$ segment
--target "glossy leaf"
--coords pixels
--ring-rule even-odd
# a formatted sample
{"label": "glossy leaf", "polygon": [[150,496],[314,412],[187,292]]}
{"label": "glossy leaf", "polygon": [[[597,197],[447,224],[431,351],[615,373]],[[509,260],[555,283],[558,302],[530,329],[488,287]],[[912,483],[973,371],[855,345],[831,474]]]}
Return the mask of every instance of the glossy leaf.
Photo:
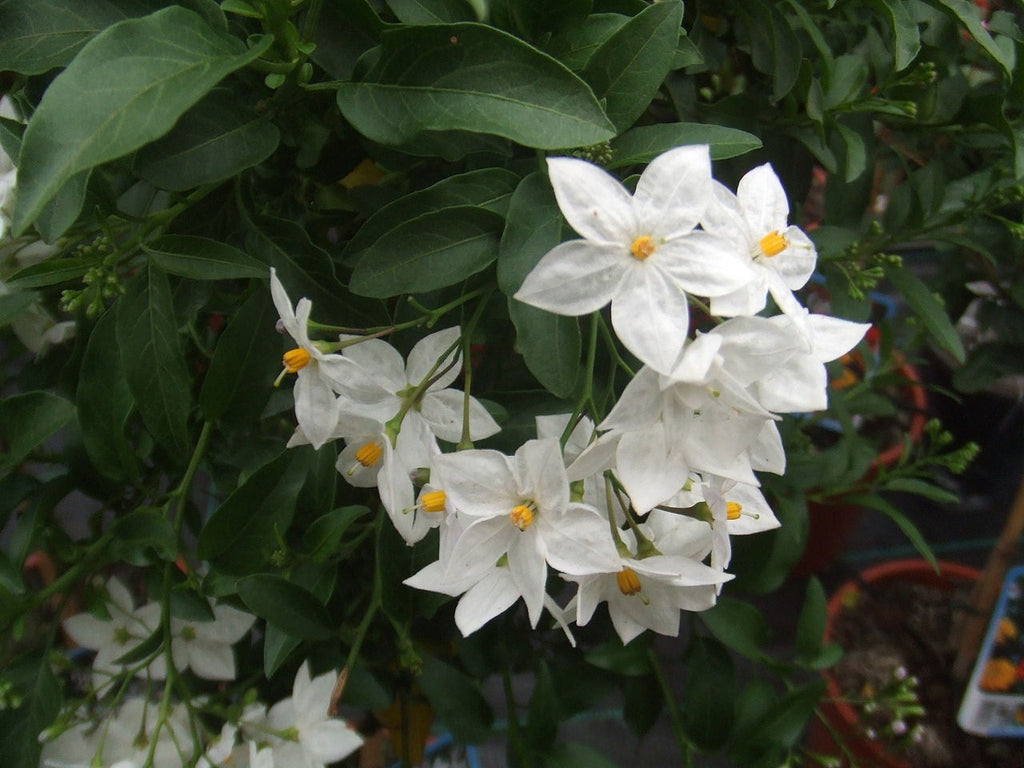
{"label": "glossy leaf", "polygon": [[487,267],[496,259],[504,218],[491,211],[480,207],[458,206],[426,214],[400,224],[380,238],[364,251],[352,274],[350,288],[356,294],[369,297],[384,298],[402,293],[420,293],[456,284]]}
{"label": "glossy leaf", "polygon": [[584,80],[590,84],[598,98],[604,100],[606,113],[619,133],[631,126],[650,104],[672,66],[678,43],[683,10],[682,3],[670,0],[652,5],[631,19],[608,38],[589,59],[581,74]]}
{"label": "glossy leaf", "polygon": [[243,483],[237,487],[213,513],[200,532],[197,553],[200,558],[214,560],[221,569],[235,573],[251,573],[265,563],[277,548],[294,515],[296,500],[303,484],[311,451],[299,449],[289,449],[256,471]]}
{"label": "glossy leaf", "polygon": [[465,0],[386,0],[387,4],[399,21],[405,24],[425,24],[446,23],[476,20],[473,11]]}
{"label": "glossy leaf", "polygon": [[566,27],[552,38],[547,49],[566,66],[574,71],[581,71],[594,54],[608,38],[629,21],[629,17],[618,13],[596,13],[588,16],[580,23]]}
{"label": "glossy leaf", "polygon": [[57,432],[71,423],[75,417],[74,404],[59,396],[45,391],[35,391],[10,396],[0,401],[0,472],[7,472],[19,465],[32,451]]}
{"label": "glossy leaf", "polygon": [[95,259],[83,257],[72,257],[68,258],[50,258],[44,261],[24,267],[13,274],[5,281],[9,284],[21,288],[32,288],[45,287],[80,278],[94,265]]}
{"label": "glossy leaf", "polygon": [[167,273],[198,280],[217,280],[247,278],[269,278],[269,271],[266,266],[237,248],[215,240],[187,235],[165,235],[145,245],[145,249],[154,264]]}
{"label": "glossy leaf", "polygon": [[762,142],[754,135],[740,130],[717,125],[694,123],[663,123],[633,128],[612,141],[613,157],[608,167],[613,169],[629,165],[647,163],[656,156],[677,146],[701,144],[709,145],[712,159],[724,159],[741,155],[760,148]]}
{"label": "glossy leaf", "polygon": [[168,134],[143,148],[135,157],[132,170],[140,177],[161,188],[171,190],[187,190],[200,185],[223,181],[265,160],[277,147],[280,137],[278,127],[240,102],[229,89],[219,88],[212,91],[184,114]]}
{"label": "glossy leaf", "polygon": [[80,215],[86,200],[91,173],[91,169],[74,175],[58,190],[56,194],[43,208],[35,222],[35,226],[45,241],[53,243],[72,226]]}
{"label": "glossy leaf", "polygon": [[130,281],[117,305],[116,318],[116,336],[121,355],[121,365],[136,408],[147,428],[173,461],[185,465],[191,450],[188,422],[191,406],[191,382],[178,332],[170,286],[166,275],[151,265]]}
{"label": "glossy leaf", "polygon": [[12,219],[15,232],[21,232],[36,220],[46,205],[72,177],[104,162],[121,157],[166,133],[183,113],[229,73],[251,62],[271,44],[269,37],[247,51],[240,41],[214,29],[196,14],[176,5],[140,19],[121,21],[93,38],[47,89],[26,130],[19,160],[19,192]]}
{"label": "glossy leaf", "polygon": [[104,476],[121,481],[134,477],[138,470],[138,461],[126,435],[126,424],[133,408],[134,401],[123,370],[116,334],[116,311],[108,310],[98,320],[91,333],[83,356],[76,395],[76,403],[84,447],[94,467]]}
{"label": "glossy leaf", "polygon": [[325,607],[314,595],[305,589],[280,577],[270,574],[254,574],[238,581],[238,593],[245,604],[256,615],[294,637],[311,640],[327,639],[334,634],[333,623]]}
{"label": "glossy leaf", "polygon": [[767,642],[769,632],[767,624],[759,610],[750,603],[729,597],[720,597],[717,604],[712,608],[699,614],[702,622],[720,642],[744,656],[756,660],[763,658],[762,646]]}
{"label": "glossy leaf", "polygon": [[292,653],[302,642],[301,638],[290,634],[274,624],[267,624],[264,639],[264,674],[269,680],[287,660]]}
{"label": "glossy leaf", "polygon": [[758,70],[772,76],[772,89],[771,98],[776,101],[780,99],[791,91],[797,80],[799,73],[801,57],[801,49],[800,42],[785,16],[773,5],[759,1],[745,6],[742,10],[750,27],[749,31],[752,60]]}
{"label": "glossy leaf", "polygon": [[311,558],[320,563],[338,552],[342,541],[346,533],[356,520],[369,514],[369,508],[361,505],[354,505],[339,508],[319,517],[310,524],[303,535],[303,542]]}
{"label": "glossy leaf", "polygon": [[402,144],[424,131],[465,130],[498,135],[527,146],[550,149],[591,144],[611,138],[615,131],[589,87],[561,64],[527,44],[495,28],[473,23],[405,27],[383,33],[381,57],[361,81],[341,85],[337,99],[344,117],[365,137],[386,144]]}

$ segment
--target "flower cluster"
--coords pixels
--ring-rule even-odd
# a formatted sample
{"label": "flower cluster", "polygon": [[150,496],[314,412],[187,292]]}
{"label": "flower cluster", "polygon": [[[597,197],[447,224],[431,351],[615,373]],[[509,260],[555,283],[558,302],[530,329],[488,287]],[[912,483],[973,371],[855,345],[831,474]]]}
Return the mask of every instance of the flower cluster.
{"label": "flower cluster", "polygon": [[[815,269],[816,253],[807,235],[788,223],[788,204],[782,185],[769,165],[759,166],[742,178],[735,194],[712,178],[708,147],[687,145],[652,160],[631,194],[616,178],[587,161],[564,157],[548,159],[550,181],[563,216],[582,238],[559,244],[539,261],[514,298],[552,313],[574,316],[600,312],[608,303],[616,338],[642,364],[608,413],[599,413],[586,397],[573,413],[538,419],[537,434],[511,455],[471,446],[499,429],[476,398],[448,387],[458,378],[463,335],[456,326],[424,337],[406,360],[377,334],[310,341],[310,302],[303,298],[294,309],[275,273],[270,279],[282,326],[298,346],[284,355],[285,372],[296,373],[295,406],[298,428],[292,444],[345,440],[337,469],[353,486],[376,487],[392,522],[410,545],[420,540],[431,527],[440,527],[439,558],[407,580],[411,586],[459,597],[455,623],[467,635],[522,599],[534,627],[546,608],[562,626],[587,623],[603,601],[624,643],[646,629],[675,636],[681,611],[710,608],[729,575],[730,537],[779,525],[760,489],[756,471],[783,472],[786,458],[776,424],[780,414],[826,407],[826,363],[849,351],[862,337],[867,326],[807,312],[794,295]],[[554,600],[563,590],[548,578],[551,569],[579,589],[564,608]],[[714,315],[712,328],[691,334],[691,303]],[[763,317],[769,295],[780,312]]]}
{"label": "flower cluster", "polygon": [[144,678],[148,685],[168,679],[168,662],[175,677],[189,670],[197,677],[222,683],[235,680],[236,670],[232,646],[248,633],[256,617],[224,604],[211,604],[212,619],[187,621],[171,616],[169,652],[160,648],[133,663],[124,663],[161,624],[160,605],[152,602],[136,608],[129,589],[117,578],[112,576],[105,585],[106,599],[96,613],[80,613],[65,619],[63,627],[69,638],[83,648],[95,651],[89,703],[45,732],[40,765],[46,768],[87,768],[96,765],[133,768],[149,765],[161,768],[195,763],[202,768],[230,765],[234,768],[272,768],[276,766],[319,768],[348,756],[362,744],[362,738],[344,721],[327,715],[337,674],[331,671],[312,678],[307,661],[297,670],[291,695],[269,706],[252,698],[225,719],[223,710],[213,706],[211,715],[225,723],[218,738],[206,739],[199,736],[195,714],[205,712],[208,702],[200,695],[184,703],[166,697],[158,704],[128,685],[132,677]]}

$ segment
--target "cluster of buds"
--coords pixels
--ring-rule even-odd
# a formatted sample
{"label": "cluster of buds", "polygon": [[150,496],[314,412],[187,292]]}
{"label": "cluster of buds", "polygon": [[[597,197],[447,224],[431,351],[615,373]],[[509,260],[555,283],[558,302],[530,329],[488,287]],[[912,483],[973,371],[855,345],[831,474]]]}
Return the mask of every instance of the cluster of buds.
{"label": "cluster of buds", "polygon": [[905,667],[899,666],[893,670],[889,679],[880,689],[867,682],[861,691],[860,710],[862,719],[865,723],[864,735],[873,740],[883,738],[901,748],[906,748],[921,741],[924,736],[924,729],[919,721],[927,713],[920,701],[917,690],[919,682],[915,676],[909,674]]}

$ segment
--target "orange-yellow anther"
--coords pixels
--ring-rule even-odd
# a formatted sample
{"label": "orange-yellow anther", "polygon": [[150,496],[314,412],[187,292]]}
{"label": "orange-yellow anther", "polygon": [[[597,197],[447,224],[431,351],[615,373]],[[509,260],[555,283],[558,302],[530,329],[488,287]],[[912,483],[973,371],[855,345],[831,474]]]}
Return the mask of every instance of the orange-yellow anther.
{"label": "orange-yellow anther", "polygon": [[789,247],[789,241],[777,231],[773,231],[760,239],[759,244],[760,249],[766,257],[773,257],[779,254]]}
{"label": "orange-yellow anther", "polygon": [[526,530],[534,521],[534,512],[529,506],[523,505],[519,505],[514,507],[509,516],[513,525],[522,531]]}
{"label": "orange-yellow anther", "polygon": [[435,513],[444,511],[446,506],[446,495],[444,491],[434,491],[425,493],[421,496],[420,501],[422,509],[426,512]]}
{"label": "orange-yellow anther", "polygon": [[648,258],[656,249],[656,244],[652,237],[645,235],[634,240],[630,248],[632,255],[637,259],[642,261]]}
{"label": "orange-yellow anther", "polygon": [[287,373],[295,373],[305,367],[311,359],[311,355],[307,350],[300,348],[297,348],[287,351],[283,356],[283,363]]}
{"label": "orange-yellow anther", "polygon": [[382,449],[376,442],[365,444],[356,451],[355,457],[357,462],[365,467],[375,466],[381,459],[383,453]]}
{"label": "orange-yellow anther", "polygon": [[740,518],[742,511],[742,505],[736,502],[731,502],[727,502],[727,518],[730,520],[735,520]]}
{"label": "orange-yellow anther", "polygon": [[628,567],[624,567],[616,576],[617,584],[621,593],[627,596],[632,596],[637,594],[641,591],[642,587],[639,577],[635,571]]}

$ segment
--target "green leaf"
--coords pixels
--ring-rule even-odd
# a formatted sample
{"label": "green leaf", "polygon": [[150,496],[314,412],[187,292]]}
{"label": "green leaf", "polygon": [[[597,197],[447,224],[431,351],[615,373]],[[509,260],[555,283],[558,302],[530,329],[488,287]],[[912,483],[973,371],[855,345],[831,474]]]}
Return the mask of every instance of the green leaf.
{"label": "green leaf", "polygon": [[91,169],[74,175],[57,191],[55,195],[43,208],[35,222],[35,226],[46,242],[54,242],[70,228],[78,218],[85,203],[91,173]]}
{"label": "green leaf", "polygon": [[20,571],[14,565],[6,554],[0,550],[0,595],[5,601],[10,599],[11,597],[24,595],[27,589]]}
{"label": "green leaf", "polygon": [[360,57],[378,43],[381,30],[385,26],[367,0],[338,0],[322,5],[320,19],[315,32],[314,41],[317,46],[311,56],[312,60],[321,67],[333,78],[339,80],[350,80]]}
{"label": "green leaf", "polygon": [[70,62],[85,43],[107,26],[133,16],[140,16],[153,12],[166,4],[160,0],[33,0],[3,0],[0,4],[0,70],[9,70],[31,75],[40,74]]}
{"label": "green leaf", "polygon": [[958,494],[939,487],[928,481],[917,478],[901,478],[897,477],[884,481],[884,490],[918,495],[940,503],[951,504],[958,503],[960,498]]}
{"label": "green leaf", "polygon": [[845,182],[852,182],[863,174],[867,167],[866,143],[859,133],[845,125],[837,122],[836,127],[845,147],[844,178]]}
{"label": "green leaf", "polygon": [[355,294],[383,299],[402,293],[421,293],[452,285],[484,269],[496,259],[504,218],[485,208],[458,206],[426,214],[401,224],[380,238],[364,251],[352,274],[350,288]]}
{"label": "green leaf", "polygon": [[662,696],[652,695],[652,691],[657,690],[658,682],[656,676],[651,675],[640,677],[629,677],[622,680],[623,698],[623,718],[630,729],[636,736],[642,737],[649,733],[657,722],[664,708],[664,702]]}
{"label": "green leaf", "polygon": [[689,123],[663,123],[633,128],[611,141],[613,156],[608,166],[613,169],[635,164],[646,164],[658,155],[675,147],[686,145],[709,144],[712,159],[724,159],[738,156],[760,148],[763,144],[755,135],[740,130],[711,124]]}
{"label": "green leaf", "polygon": [[741,745],[744,754],[760,760],[773,747],[788,749],[796,745],[810,720],[814,715],[814,711],[825,692],[824,680],[818,679],[775,697],[770,707],[744,730],[735,734],[732,743]]}
{"label": "green leaf", "polygon": [[880,511],[889,517],[902,531],[921,556],[931,564],[934,568],[938,569],[937,559],[928,542],[914,523],[901,511],[880,496],[867,494],[849,496],[847,501],[852,504],[858,504]]}
{"label": "green leaf", "polygon": [[314,520],[306,530],[303,536],[303,543],[312,559],[317,562],[322,562],[338,552],[345,534],[356,520],[370,513],[369,507],[354,505],[336,509]]}
{"label": "green leaf", "polygon": [[365,137],[384,144],[400,145],[424,131],[463,130],[494,134],[531,147],[546,149],[587,145],[610,139],[615,131],[589,87],[556,60],[512,36],[494,28],[472,23],[404,27],[383,33],[380,58],[360,82],[344,83],[338,91],[338,104],[345,118]]}
{"label": "green leaf", "polygon": [[29,288],[45,287],[80,278],[97,262],[94,258],[78,257],[64,258],[56,257],[23,268],[14,273],[6,281],[10,286],[22,289]]}
{"label": "green leaf", "polygon": [[13,216],[13,229],[19,234],[38,218],[46,204],[77,174],[133,151],[166,133],[183,113],[228,74],[254,60],[273,42],[269,36],[248,51],[240,41],[214,29],[193,12],[174,6],[140,19],[123,20],[94,37],[47,89],[26,130],[19,160],[19,189]]}
{"label": "green leaf", "polygon": [[30,654],[5,663],[4,679],[12,684],[14,692],[20,695],[23,701],[23,706],[0,709],[0,752],[4,757],[4,765],[13,768],[33,768],[40,765],[41,744],[38,735],[58,718],[63,701],[61,686],[45,653],[40,652]]}
{"label": "green leaf", "polygon": [[178,556],[176,532],[161,509],[139,508],[116,520],[111,529],[115,536],[109,548],[112,557],[131,561],[136,551],[146,548],[152,548],[162,560],[172,561]]}
{"label": "green leaf", "polygon": [[577,318],[558,315],[523,304],[511,298],[527,275],[547,252],[562,240],[563,219],[551,186],[543,174],[534,173],[522,181],[513,193],[499,249],[498,272],[499,287],[508,296],[509,314],[516,328],[516,347],[522,353],[528,368],[544,387],[557,396],[566,397],[573,391],[578,375],[581,350],[581,338]]}
{"label": "green leaf", "polygon": [[8,397],[0,401],[0,473],[6,473],[19,465],[32,451],[57,432],[72,423],[75,417],[75,408],[71,402],[59,396],[43,391],[34,391]]}
{"label": "green leaf", "polygon": [[918,317],[925,328],[941,348],[949,352],[959,362],[964,362],[966,356],[962,341],[940,301],[928,286],[908,269],[901,267],[891,267],[886,269],[886,276],[902,296],[910,308]]}
{"label": "green leaf", "polygon": [[147,428],[175,462],[186,463],[191,447],[188,422],[191,405],[191,382],[179,337],[170,287],[166,275],[154,267],[149,265],[126,285],[126,291],[117,304],[116,321],[116,336],[121,356],[121,365],[136,408]]}
{"label": "green leaf", "polygon": [[25,310],[40,300],[39,294],[31,291],[13,293],[0,294],[0,327],[8,325]]}
{"label": "green leaf", "polygon": [[282,341],[274,331],[278,316],[268,291],[257,290],[244,302],[235,315],[231,317],[218,341],[199,395],[199,403],[207,420],[222,420],[226,423],[241,426],[254,424],[258,421],[273,391],[273,383],[281,368]]}
{"label": "green leaf", "polygon": [[117,481],[129,480],[138,474],[138,461],[125,433],[126,423],[133,409],[134,401],[124,375],[116,335],[116,311],[109,310],[100,317],[89,336],[79,373],[76,401],[79,422],[85,449],[93,465],[102,475]]}
{"label": "green leaf", "polygon": [[596,667],[624,676],[630,677],[645,676],[651,674],[651,664],[648,654],[649,642],[642,637],[634,640],[624,646],[617,640],[609,641],[593,649],[585,654],[586,661]]}
{"label": "green leaf", "polygon": [[698,614],[702,622],[720,642],[744,656],[757,661],[764,657],[762,646],[768,641],[769,631],[766,621],[758,609],[749,602],[727,597],[721,597],[713,608]]}
{"label": "green leaf", "polygon": [[288,659],[291,654],[301,643],[302,639],[292,635],[275,625],[269,623],[265,628],[264,647],[264,674],[269,680]]}
{"label": "green leaf", "polygon": [[202,559],[215,560],[218,567],[228,572],[239,573],[251,573],[263,565],[277,549],[294,515],[296,501],[305,479],[308,464],[313,451],[305,449],[289,449],[256,471],[227,498],[213,513],[200,532],[196,554]]}
{"label": "green leaf", "polygon": [[166,235],[144,245],[144,249],[151,257],[153,263],[167,273],[198,280],[214,280],[248,278],[267,279],[270,272],[265,265],[237,248],[215,240],[187,235]]}
{"label": "green leaf", "polygon": [[735,717],[737,686],[736,672],[731,656],[723,645],[713,638],[693,637],[687,653],[687,673],[684,693],[686,730],[693,742],[700,748],[711,751],[721,748],[726,742],[732,729]]}
{"label": "green leaf", "polygon": [[798,621],[796,633],[796,654],[806,660],[816,659],[821,653],[827,615],[826,608],[826,597],[824,589],[820,581],[816,577],[812,577],[808,580],[804,601]]}
{"label": "green leaf", "polygon": [[533,691],[530,698],[526,728],[526,739],[533,750],[544,751],[550,748],[557,737],[558,725],[562,717],[558,694],[548,664],[542,659],[538,666]]}
{"label": "green leaf", "polygon": [[609,37],[629,21],[629,17],[615,13],[595,13],[586,17],[581,23],[565,27],[553,37],[547,49],[567,67],[574,71],[581,71],[593,55]]}
{"label": "green leaf", "polygon": [[1012,77],[1015,61],[1015,47],[1002,48],[984,26],[978,13],[976,5],[968,0],[925,0],[929,5],[943,9],[959,21],[972,37],[1002,68],[1008,78]]}
{"label": "green leaf", "polygon": [[921,49],[920,33],[916,22],[909,10],[904,0],[872,0],[871,5],[887,15],[892,26],[893,44],[893,66],[895,72],[900,72],[912,63]]}
{"label": "green leaf", "polygon": [[465,0],[386,0],[387,4],[401,23],[406,24],[425,24],[446,23],[476,20],[476,16]]}
{"label": "green leaf", "polygon": [[556,745],[552,751],[544,757],[543,768],[618,768],[617,764],[593,747],[576,742],[563,742]]}
{"label": "green leaf", "polygon": [[740,10],[746,19],[753,63],[758,70],[772,77],[772,100],[777,101],[790,92],[796,83],[800,71],[801,51],[800,42],[785,16],[773,5],[758,2],[744,5]]}
{"label": "green leaf", "polygon": [[277,147],[280,137],[279,129],[266,118],[240,102],[230,89],[217,87],[184,114],[167,135],[142,149],[135,157],[132,170],[140,177],[161,188],[172,190],[187,190],[200,185],[218,182],[231,178],[268,158]]}
{"label": "green leaf", "polygon": [[294,637],[309,640],[325,640],[334,634],[334,623],[323,604],[309,591],[280,577],[269,574],[254,574],[238,581],[238,593],[245,604],[256,615]]}
{"label": "green leaf", "polygon": [[438,718],[459,742],[469,744],[481,743],[491,737],[492,713],[476,682],[452,666],[432,656],[424,655],[422,669],[417,681],[423,693],[437,714]]}
{"label": "green leaf", "polygon": [[460,206],[470,206],[482,208],[504,215],[508,207],[511,195],[519,182],[519,177],[509,171],[499,168],[486,168],[448,177],[430,187],[403,196],[372,214],[362,225],[344,249],[343,255],[347,260],[362,252],[397,226],[422,215]]}
{"label": "green leaf", "polygon": [[680,2],[668,1],[652,5],[631,19],[608,38],[590,58],[581,74],[599,99],[605,100],[605,113],[619,132],[631,126],[646,110],[672,67],[679,39],[683,8]]}

